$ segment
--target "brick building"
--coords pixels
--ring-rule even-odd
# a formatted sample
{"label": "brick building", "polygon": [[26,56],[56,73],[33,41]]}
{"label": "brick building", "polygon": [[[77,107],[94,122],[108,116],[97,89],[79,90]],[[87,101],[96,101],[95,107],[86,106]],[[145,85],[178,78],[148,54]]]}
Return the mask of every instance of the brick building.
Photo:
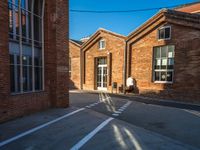
{"label": "brick building", "polygon": [[126,40],[127,44],[127,64],[126,68],[127,76],[132,76],[136,80],[136,84],[137,90],[140,94],[150,95],[173,99],[179,99],[192,102],[192,101],[196,101],[200,102],[200,56],[200,15],[198,14],[181,12],[173,10],[162,10],[129,35]]}
{"label": "brick building", "polygon": [[84,43],[81,47],[82,54],[81,72],[82,76],[81,81],[82,89],[87,90],[101,90],[112,91],[112,83],[116,81],[118,88],[123,82],[123,67],[124,55],[125,41],[125,37],[121,35],[108,31],[104,29],[100,29],[92,35],[88,41]]}
{"label": "brick building", "polygon": [[75,40],[69,40],[69,76],[70,78],[69,83],[70,81],[69,86],[69,88],[72,89],[80,89],[80,60],[81,50],[81,46],[83,42]]}
{"label": "brick building", "polygon": [[69,103],[68,92],[68,39],[65,38],[68,37],[68,0],[61,1],[59,0],[50,1],[40,0],[1,0],[0,3],[0,56],[0,122],[7,120],[30,113],[49,108],[50,107],[67,107]]}
{"label": "brick building", "polygon": [[190,13],[200,13],[200,2],[194,2],[196,3],[191,3],[184,5],[182,5],[174,9],[177,11],[185,12]]}

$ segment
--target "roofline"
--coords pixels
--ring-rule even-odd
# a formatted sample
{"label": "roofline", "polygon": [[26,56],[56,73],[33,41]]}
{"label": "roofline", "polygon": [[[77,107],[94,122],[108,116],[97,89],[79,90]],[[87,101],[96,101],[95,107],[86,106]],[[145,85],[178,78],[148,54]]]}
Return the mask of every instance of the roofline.
{"label": "roofline", "polygon": [[126,36],[113,32],[103,28],[99,28],[99,30],[98,28],[94,34],[93,33],[89,40],[82,44],[84,45],[81,45],[81,49],[83,49],[91,42],[101,33],[99,32],[103,32],[114,35],[115,36],[122,38],[125,40],[126,38]]}
{"label": "roofline", "polygon": [[161,18],[164,17],[168,17],[164,14],[168,14],[169,12],[169,15],[171,11],[172,12],[183,15],[187,15],[188,16],[186,17],[191,16],[189,17],[194,16],[194,17],[196,20],[195,16],[196,17],[200,18],[200,15],[196,14],[192,14],[184,12],[177,11],[175,10],[167,9],[163,9],[161,10],[156,14],[149,19],[140,26],[137,28],[127,36],[126,41],[127,42],[131,39],[136,35],[137,35],[145,29]]}
{"label": "roofline", "polygon": [[81,45],[77,43],[70,39],[69,38],[69,42],[72,42],[70,43],[77,45],[75,46],[81,47]]}
{"label": "roofline", "polygon": [[174,9],[174,10],[185,7],[189,7],[188,6],[200,3],[200,2],[194,2],[190,3],[182,4],[172,9]]}
{"label": "roofline", "polygon": [[162,16],[164,12],[167,12],[167,9],[162,9],[157,13],[152,16],[152,17],[145,21],[142,25],[138,26],[135,30],[128,34],[128,35],[126,39],[126,41],[129,41],[130,38],[133,38],[131,37],[135,35],[133,34],[137,34],[135,33],[137,32],[143,28],[145,28],[146,25],[151,24],[154,20],[160,16]]}

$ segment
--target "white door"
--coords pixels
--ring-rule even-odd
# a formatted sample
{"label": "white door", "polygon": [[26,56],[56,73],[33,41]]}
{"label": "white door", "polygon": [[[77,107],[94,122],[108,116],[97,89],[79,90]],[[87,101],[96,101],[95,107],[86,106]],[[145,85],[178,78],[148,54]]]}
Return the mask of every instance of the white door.
{"label": "white door", "polygon": [[[99,64],[98,63],[97,70],[97,89],[100,90],[107,90],[107,64],[102,64],[103,63]],[[106,61],[103,61],[104,62],[106,63]],[[105,58],[100,58],[103,59]],[[102,60],[100,60],[101,61],[102,63]]]}

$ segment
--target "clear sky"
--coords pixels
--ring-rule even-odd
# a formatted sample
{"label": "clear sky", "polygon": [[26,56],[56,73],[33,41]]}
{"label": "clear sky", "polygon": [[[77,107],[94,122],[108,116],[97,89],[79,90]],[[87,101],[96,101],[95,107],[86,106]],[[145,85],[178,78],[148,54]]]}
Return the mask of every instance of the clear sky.
{"label": "clear sky", "polygon": [[[116,32],[120,34],[127,35],[147,20],[156,13],[159,11],[157,10],[150,10],[150,11],[122,13],[108,13],[110,14],[94,13],[72,12],[70,11],[70,38],[78,40],[84,37],[90,36],[91,35],[99,28],[104,28],[111,31]],[[199,1],[197,0],[70,0],[69,10],[73,10],[71,9],[82,10],[97,10],[95,11],[101,10],[99,11],[104,10],[108,11],[112,10],[116,11],[125,10],[130,10],[150,8],[154,8],[170,6],[194,2]]]}

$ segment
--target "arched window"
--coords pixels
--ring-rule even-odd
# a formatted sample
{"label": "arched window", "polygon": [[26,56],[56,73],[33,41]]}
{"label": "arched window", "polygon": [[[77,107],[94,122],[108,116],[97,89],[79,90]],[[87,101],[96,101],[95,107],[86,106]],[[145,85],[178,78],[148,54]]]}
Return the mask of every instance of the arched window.
{"label": "arched window", "polygon": [[11,93],[17,93],[32,92],[44,90],[44,58],[43,60],[44,52],[44,33],[43,29],[44,11],[44,0],[8,0],[9,14],[9,38],[10,38],[9,42],[10,64],[11,89]]}

